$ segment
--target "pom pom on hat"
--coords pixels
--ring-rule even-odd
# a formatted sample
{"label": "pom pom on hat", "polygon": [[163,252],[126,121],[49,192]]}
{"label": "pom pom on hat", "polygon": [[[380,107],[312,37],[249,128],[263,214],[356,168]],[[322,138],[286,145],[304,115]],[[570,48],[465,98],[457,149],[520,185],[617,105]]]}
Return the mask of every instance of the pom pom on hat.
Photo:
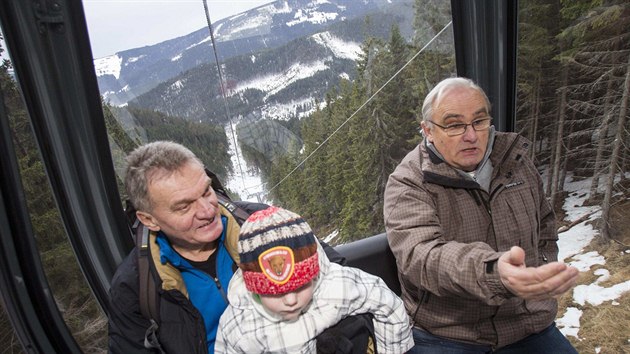
{"label": "pom pom on hat", "polygon": [[317,250],[317,242],[309,225],[298,215],[290,211],[277,207],[272,207],[254,213],[241,225],[238,247],[241,268],[246,287],[251,292],[263,295],[275,295],[282,294],[296,290],[308,283],[319,273],[319,266]]}

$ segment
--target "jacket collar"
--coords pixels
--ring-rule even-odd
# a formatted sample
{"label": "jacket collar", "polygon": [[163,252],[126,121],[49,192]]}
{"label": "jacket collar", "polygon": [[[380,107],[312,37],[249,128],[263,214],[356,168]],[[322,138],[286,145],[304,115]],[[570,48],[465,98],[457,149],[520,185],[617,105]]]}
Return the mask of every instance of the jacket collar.
{"label": "jacket collar", "polygon": [[[150,257],[158,275],[159,275],[161,287],[165,290],[170,290],[175,289],[180,291],[184,296],[188,297],[188,293],[181,274],[179,270],[170,262],[162,263],[162,248],[158,241],[158,232],[151,231],[149,236],[150,240]],[[237,222],[225,208],[219,205],[222,221],[224,224],[224,230],[221,237],[228,251],[234,260],[238,263],[238,257],[237,244],[240,227]]]}
{"label": "jacket collar", "polygon": [[[159,245],[160,253],[160,262],[163,264],[170,263],[178,268],[185,269],[189,269],[193,268],[188,261],[184,258],[177,252],[175,250],[170,243],[167,237],[162,231],[157,234],[156,241]],[[221,215],[221,219],[223,226],[223,230],[221,236],[220,234],[219,243],[225,243],[225,238],[227,226],[227,217]],[[217,244],[217,249],[221,246]]]}
{"label": "jacket collar", "polygon": [[[465,173],[449,165],[432,145],[427,143],[426,137],[420,145],[421,168],[426,182],[437,184],[449,187],[472,189],[481,189],[480,185]],[[493,130],[488,146],[487,152],[482,164],[489,160],[494,169],[492,174],[492,178],[503,172],[507,175],[520,160],[526,154],[530,144],[527,139],[515,133],[509,133],[495,132]]]}
{"label": "jacket collar", "polygon": [[[485,166],[493,149],[495,138],[495,130],[494,126],[491,126],[489,132],[489,136],[484,156],[482,160],[479,164],[476,171],[477,172]],[[423,143],[426,147],[430,154],[430,157],[433,163],[437,164],[440,163],[446,163],[442,154],[438,151],[433,143],[424,138]],[[464,176],[468,176],[468,174],[464,171],[454,168],[457,171]]]}

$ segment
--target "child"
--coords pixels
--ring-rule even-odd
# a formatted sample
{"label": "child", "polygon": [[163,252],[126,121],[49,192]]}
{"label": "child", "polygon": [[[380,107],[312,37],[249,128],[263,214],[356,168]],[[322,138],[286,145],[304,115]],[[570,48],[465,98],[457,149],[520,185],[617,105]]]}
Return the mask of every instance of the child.
{"label": "child", "polygon": [[277,207],[271,207],[253,214],[242,224],[238,245],[240,264],[229,285],[228,292],[229,305],[220,320],[215,347],[215,353],[315,353],[316,337],[326,329],[336,324],[347,316],[366,313],[372,313],[378,353],[404,353],[414,345],[408,317],[401,299],[387,287],[381,279],[356,268],[344,267],[329,261],[308,225],[299,215]]}

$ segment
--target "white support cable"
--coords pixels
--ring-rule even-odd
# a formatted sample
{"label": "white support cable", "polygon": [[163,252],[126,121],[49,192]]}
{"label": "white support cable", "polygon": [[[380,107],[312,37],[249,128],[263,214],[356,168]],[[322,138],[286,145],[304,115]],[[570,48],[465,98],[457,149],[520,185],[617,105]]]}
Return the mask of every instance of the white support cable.
{"label": "white support cable", "polygon": [[351,119],[379,93],[401,72],[435,40],[439,36],[453,23],[451,21],[445,25],[443,29],[439,32],[426,44],[409,60],[373,94],[348,118],[333,132],[320,144],[290,172],[286,176],[270,189],[267,191],[267,195],[282,183],[290,176],[313,155],[329,140]]}
{"label": "white support cable", "polygon": [[238,152],[238,148],[233,126],[224,84],[220,63],[218,58],[211,20],[209,15],[209,11],[207,3],[207,0],[203,0],[204,9],[207,22],[210,34],[213,51],[217,67],[220,85],[226,113],[234,146],[234,149],[240,173],[242,186],[245,187],[244,175],[243,170],[241,166],[240,156]]}

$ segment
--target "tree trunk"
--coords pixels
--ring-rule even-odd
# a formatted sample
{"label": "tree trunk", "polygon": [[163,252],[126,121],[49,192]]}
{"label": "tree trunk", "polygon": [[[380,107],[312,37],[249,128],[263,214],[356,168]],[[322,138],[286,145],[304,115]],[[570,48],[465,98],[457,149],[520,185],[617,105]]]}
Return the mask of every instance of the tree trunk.
{"label": "tree trunk", "polygon": [[536,160],[536,144],[538,125],[540,110],[540,89],[541,91],[540,83],[541,81],[539,75],[537,75],[534,85],[534,100],[532,114],[532,128],[531,139],[533,145],[531,151],[531,156],[532,160]]}
{"label": "tree trunk", "polygon": [[[545,186],[545,195],[548,199],[549,198],[551,197],[552,189],[552,182],[553,172],[552,174],[553,168],[553,157],[555,156],[555,152],[556,144],[553,144],[554,139],[550,136],[548,139],[549,153],[549,167],[547,175],[547,180]],[[550,134],[554,134],[553,130]],[[541,150],[542,152],[542,147]]]}
{"label": "tree trunk", "polygon": [[[619,182],[625,181],[629,178],[625,175],[629,172],[630,166],[630,146],[629,146],[625,148],[625,152],[622,155],[621,173],[621,181]],[[630,131],[630,128],[626,130]]]}
{"label": "tree trunk", "polygon": [[552,167],[552,173],[550,193],[550,199],[552,207],[555,207],[556,197],[558,190],[559,175],[560,173],[561,157],[563,150],[564,126],[566,111],[566,103],[567,89],[566,89],[568,77],[568,65],[563,66],[562,80],[562,84],[560,88],[560,96],[557,125],[557,132],[555,144],[555,151],[553,159],[551,159],[550,163]]}
{"label": "tree trunk", "polygon": [[607,96],[604,108],[604,118],[598,130],[597,136],[598,138],[597,149],[594,167],[593,168],[593,177],[590,189],[590,199],[596,196],[600,178],[603,173],[602,168],[604,164],[603,161],[603,153],[607,145],[607,139],[609,127],[613,116],[614,106],[612,101],[614,96],[613,80],[609,80],[607,87]]}
{"label": "tree trunk", "polygon": [[618,164],[621,157],[620,154],[622,150],[623,143],[623,139],[625,135],[625,129],[630,91],[630,56],[629,56],[627,65],[622,97],[617,126],[617,131],[613,145],[613,150],[610,165],[610,173],[607,180],[604,197],[602,204],[602,218],[601,233],[602,241],[606,242],[611,239],[609,225],[611,202],[614,184],[614,180],[616,173]]}
{"label": "tree trunk", "polygon": [[[567,172],[567,167],[569,159],[566,155],[561,164],[561,170],[559,179],[558,184],[558,191],[563,191]],[[572,147],[572,139],[568,139],[566,147],[564,149],[568,155],[571,151]],[[573,132],[573,123],[569,123],[569,131],[567,135],[570,137]],[[575,110],[572,114],[572,119],[575,119]]]}

